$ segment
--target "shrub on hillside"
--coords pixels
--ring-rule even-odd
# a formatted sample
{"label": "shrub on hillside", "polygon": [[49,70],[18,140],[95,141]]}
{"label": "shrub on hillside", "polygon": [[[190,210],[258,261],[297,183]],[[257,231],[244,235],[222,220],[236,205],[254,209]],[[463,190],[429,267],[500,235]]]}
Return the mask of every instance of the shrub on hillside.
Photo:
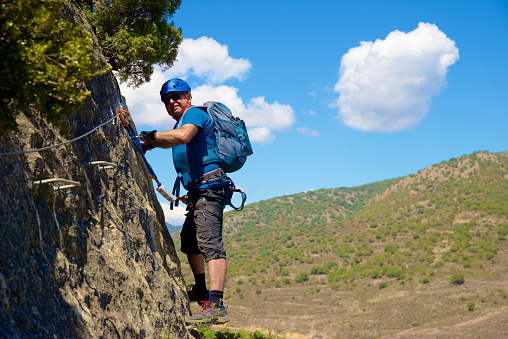
{"label": "shrub on hillside", "polygon": [[508,222],[502,224],[497,227],[498,239],[501,240],[506,240],[506,237],[508,233]]}
{"label": "shrub on hillside", "polygon": [[468,310],[469,312],[473,312],[475,308],[475,303],[473,302],[468,302],[467,304]]}
{"label": "shrub on hillside", "polygon": [[382,277],[382,272],[378,269],[374,269],[371,271],[371,275],[372,279],[378,279]]}
{"label": "shrub on hillside", "polygon": [[391,266],[386,271],[386,276],[389,277],[393,278],[402,279],[405,277],[405,271],[404,269],[399,267]]}
{"label": "shrub on hillside", "polygon": [[327,273],[323,267],[322,266],[314,265],[311,269],[310,273],[313,275],[325,274]]}
{"label": "shrub on hillside", "polygon": [[464,283],[465,282],[464,275],[461,273],[455,273],[457,274],[453,274],[450,280],[450,284],[454,284],[459,285]]}
{"label": "shrub on hillside", "polygon": [[331,260],[329,260],[325,263],[324,268],[327,274],[333,267],[337,267],[338,265],[335,261]]}
{"label": "shrub on hillside", "polygon": [[295,278],[295,281],[298,283],[302,283],[309,280],[307,273],[303,272],[299,272]]}
{"label": "shrub on hillside", "polygon": [[399,249],[399,245],[397,244],[387,244],[384,249],[385,251],[385,253],[389,253],[393,254]]}

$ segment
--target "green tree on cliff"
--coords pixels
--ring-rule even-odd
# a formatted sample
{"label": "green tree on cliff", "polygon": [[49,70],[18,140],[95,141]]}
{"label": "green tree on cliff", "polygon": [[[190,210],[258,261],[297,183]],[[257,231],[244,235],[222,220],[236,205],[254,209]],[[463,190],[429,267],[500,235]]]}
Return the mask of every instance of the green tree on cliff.
{"label": "green tree on cliff", "polygon": [[[62,125],[64,116],[72,115],[90,94],[83,84],[109,69],[108,65],[101,67],[92,59],[91,40],[90,35],[79,26],[63,19],[61,15],[63,0],[3,0],[0,6],[0,76],[0,135],[9,130],[18,131],[16,117],[21,110],[36,109],[51,123]],[[118,72],[120,80],[136,86],[149,80],[152,73],[154,64],[159,64],[164,69],[171,67],[176,57],[178,47],[182,40],[181,33],[169,20],[180,4],[180,1],[163,0],[78,0],[99,40],[103,52],[112,68]]]}
{"label": "green tree on cliff", "polygon": [[178,47],[182,41],[181,32],[170,19],[181,4],[181,0],[82,0],[85,12],[101,45],[102,50],[113,70],[118,71],[118,75],[121,81],[126,82],[130,85],[137,86],[150,80],[154,64],[158,64],[165,70],[171,67],[177,55]]}
{"label": "green tree on cliff", "polygon": [[8,0],[2,2],[0,12],[0,52],[2,56],[0,60],[0,121],[1,128],[0,134],[7,130],[17,130],[18,126],[15,119],[20,110],[37,109],[52,123],[61,124],[63,115],[73,114],[73,107],[77,106],[90,94],[81,84],[107,69],[98,69],[98,64],[91,60],[91,37],[79,27],[62,18],[60,14],[62,6],[61,0]]}

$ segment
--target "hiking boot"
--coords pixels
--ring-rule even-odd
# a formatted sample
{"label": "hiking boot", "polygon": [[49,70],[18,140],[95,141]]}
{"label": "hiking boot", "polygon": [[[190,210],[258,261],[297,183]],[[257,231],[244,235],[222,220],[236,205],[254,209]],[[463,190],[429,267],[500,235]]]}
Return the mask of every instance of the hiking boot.
{"label": "hiking boot", "polygon": [[188,297],[190,302],[196,302],[202,306],[203,307],[205,302],[209,301],[209,291],[207,290],[197,293],[195,290],[195,285],[190,285],[192,286],[191,288],[187,290]]}
{"label": "hiking boot", "polygon": [[186,319],[185,323],[188,325],[198,325],[219,324],[223,324],[230,321],[226,308],[223,306],[219,307],[221,308],[213,307],[208,300],[203,306],[203,310],[199,313]]}

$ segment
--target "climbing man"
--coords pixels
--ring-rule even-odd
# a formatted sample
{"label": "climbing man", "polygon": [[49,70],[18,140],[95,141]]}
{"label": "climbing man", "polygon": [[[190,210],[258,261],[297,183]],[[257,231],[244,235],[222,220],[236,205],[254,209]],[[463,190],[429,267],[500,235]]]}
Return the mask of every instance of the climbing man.
{"label": "climbing man", "polygon": [[[223,296],[227,269],[226,256],[222,238],[223,218],[223,209],[230,199],[229,182],[220,166],[219,160],[212,150],[216,143],[212,120],[206,112],[199,108],[191,106],[191,89],[186,81],[174,77],[163,84],[160,93],[161,99],[168,113],[176,122],[173,130],[165,131],[143,131],[140,135],[144,151],[155,147],[164,148],[172,148],[173,160],[176,171],[183,174],[180,180],[187,192],[187,212],[181,233],[181,251],[186,254],[195,279],[195,284],[188,294],[190,300],[199,302],[203,308],[201,312],[187,319],[186,324],[224,323],[229,321],[228,313],[223,304]],[[210,290],[207,289],[205,278],[205,261],[208,267]]]}

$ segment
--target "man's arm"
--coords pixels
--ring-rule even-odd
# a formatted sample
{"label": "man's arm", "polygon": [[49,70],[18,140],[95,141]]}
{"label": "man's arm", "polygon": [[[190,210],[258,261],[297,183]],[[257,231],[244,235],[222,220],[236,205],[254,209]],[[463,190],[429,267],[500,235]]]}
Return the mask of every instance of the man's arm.
{"label": "man's arm", "polygon": [[[179,145],[188,143],[196,134],[200,128],[193,124],[186,124],[181,127],[177,129],[166,131],[159,131],[154,133],[154,140],[150,143],[154,146],[160,148],[170,148],[174,145]],[[144,142],[150,142],[149,138],[141,138],[140,140]]]}

